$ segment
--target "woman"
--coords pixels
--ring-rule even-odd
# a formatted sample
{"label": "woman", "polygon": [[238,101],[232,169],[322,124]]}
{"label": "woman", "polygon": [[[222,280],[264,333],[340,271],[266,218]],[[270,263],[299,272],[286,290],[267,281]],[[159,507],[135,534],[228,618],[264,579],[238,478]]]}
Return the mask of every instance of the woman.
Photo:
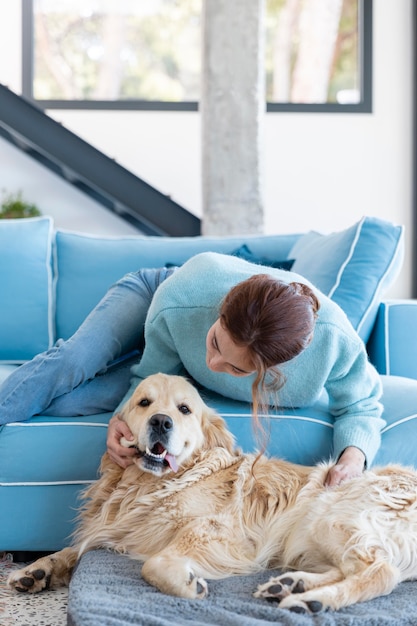
{"label": "woman", "polygon": [[[365,464],[370,464],[379,446],[382,408],[380,404],[381,386],[379,377],[368,361],[363,344],[338,306],[294,273],[268,268],[266,277],[264,268],[233,257],[211,253],[203,253],[192,258],[179,269],[146,270],[128,275],[114,285],[73,336],[19,368],[0,388],[0,423],[23,420],[39,413],[64,416],[113,410],[125,402],[141,378],[160,371],[170,374],[186,374],[205,387],[231,398],[253,402],[255,416],[259,407],[277,398],[280,406],[310,406],[326,388],[329,398],[329,410],[335,418],[334,435],[334,455],[338,460],[327,476],[327,485],[333,485],[361,473]],[[117,418],[117,410],[109,425],[108,449],[113,460],[126,468],[136,451],[120,446],[120,436],[130,437],[126,424]]]}

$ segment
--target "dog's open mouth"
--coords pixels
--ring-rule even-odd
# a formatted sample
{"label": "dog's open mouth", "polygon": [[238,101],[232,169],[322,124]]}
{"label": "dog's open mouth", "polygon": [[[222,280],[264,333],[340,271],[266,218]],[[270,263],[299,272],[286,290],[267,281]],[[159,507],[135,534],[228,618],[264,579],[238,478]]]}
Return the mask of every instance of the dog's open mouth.
{"label": "dog's open mouth", "polygon": [[145,452],[140,452],[141,455],[149,470],[155,470],[162,467],[168,467],[174,472],[178,471],[178,465],[175,456],[169,453],[165,447],[160,443],[160,442],[156,442],[151,449],[147,446]]}

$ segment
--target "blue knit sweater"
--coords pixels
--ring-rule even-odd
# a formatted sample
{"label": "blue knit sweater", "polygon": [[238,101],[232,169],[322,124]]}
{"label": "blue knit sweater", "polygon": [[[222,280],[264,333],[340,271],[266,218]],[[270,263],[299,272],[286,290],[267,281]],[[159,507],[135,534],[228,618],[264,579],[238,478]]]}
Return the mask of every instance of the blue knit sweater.
{"label": "blue knit sweater", "polygon": [[203,386],[227,397],[250,402],[253,376],[239,378],[223,373],[212,372],[206,365],[206,336],[209,329],[218,318],[221,301],[233,286],[254,274],[267,273],[284,282],[296,281],[308,284],[315,290],[320,302],[320,308],[312,342],[300,355],[279,367],[287,380],[278,393],[279,406],[284,407],[302,407],[312,405],[326,389],[328,396],[329,410],[334,418],[334,454],[336,459],[347,446],[356,446],[364,452],[369,467],[380,445],[380,431],[385,422],[381,419],[382,407],[379,401],[382,391],[379,375],[369,362],[363,342],[356,333],[341,308],[313,287],[306,279],[292,272],[255,265],[235,257],[213,253],[202,253],[192,258],[159,286],[153,298],[145,324],[145,348],[140,362],[132,367],[132,387],[121,404],[127,400],[140,380],[154,373],[181,374],[185,370],[192,378]]}

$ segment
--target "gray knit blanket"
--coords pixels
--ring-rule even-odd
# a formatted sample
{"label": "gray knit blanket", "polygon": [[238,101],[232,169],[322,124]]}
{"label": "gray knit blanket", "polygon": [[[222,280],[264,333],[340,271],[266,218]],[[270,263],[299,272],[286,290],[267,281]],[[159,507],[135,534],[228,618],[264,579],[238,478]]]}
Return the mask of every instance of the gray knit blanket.
{"label": "gray knit blanket", "polygon": [[223,580],[209,581],[209,596],[203,600],[186,600],[165,595],[149,585],[141,577],[141,563],[103,549],[84,554],[76,570],[70,584],[67,626],[267,626],[273,624],[294,626],[417,626],[417,582],[403,582],[392,594],[346,608],[336,612],[325,612],[314,617],[292,613],[264,600],[256,599],[252,595],[258,584],[264,582],[277,570],[254,575],[234,577]]}

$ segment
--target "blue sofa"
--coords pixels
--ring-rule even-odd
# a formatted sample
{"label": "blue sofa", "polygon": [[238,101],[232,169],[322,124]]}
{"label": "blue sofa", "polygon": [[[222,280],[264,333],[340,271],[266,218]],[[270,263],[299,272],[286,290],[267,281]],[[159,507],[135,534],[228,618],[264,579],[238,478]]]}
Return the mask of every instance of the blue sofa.
{"label": "blue sofa", "polygon": [[[50,217],[4,221],[0,222],[0,285],[2,297],[0,311],[0,381],[25,361],[54,344],[57,339],[69,337],[114,281],[127,272],[143,267],[158,267],[169,264],[180,264],[196,253],[209,250],[243,256],[262,264],[293,263],[292,269],[305,276],[341,305],[368,348],[370,358],[383,376],[386,425],[376,463],[399,462],[417,465],[417,363],[415,359],[417,304],[411,301],[383,301],[384,294],[400,272],[403,256],[403,227],[379,219],[366,217],[344,231],[328,234],[312,232],[292,235],[176,238],[138,237],[109,238],[56,230]],[[110,414],[60,418],[37,416],[30,420],[0,427],[0,551],[51,551],[64,547],[73,529],[79,491],[96,479],[100,458],[105,449],[106,430]],[[268,425],[270,436],[268,452],[300,463],[311,464],[331,455],[332,417],[328,414],[325,393],[318,403],[308,409],[287,409],[271,413]],[[253,433],[249,406],[206,392],[204,398],[225,417],[239,444],[244,450],[253,450],[257,443]]]}

